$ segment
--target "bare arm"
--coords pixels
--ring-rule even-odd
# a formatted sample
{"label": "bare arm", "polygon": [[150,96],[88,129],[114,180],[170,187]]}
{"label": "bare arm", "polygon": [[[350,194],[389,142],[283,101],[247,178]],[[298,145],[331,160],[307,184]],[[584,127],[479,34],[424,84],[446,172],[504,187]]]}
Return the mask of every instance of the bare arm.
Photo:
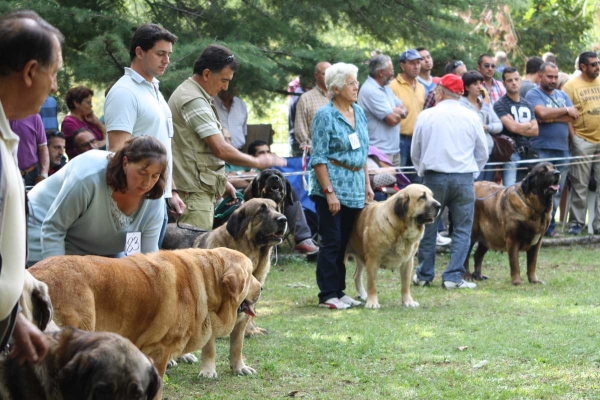
{"label": "bare arm", "polygon": [[570,118],[570,121],[574,121],[578,117],[578,113],[576,107],[569,107],[555,108],[547,107],[540,105],[535,105],[534,110],[536,117],[544,121],[549,120],[557,120],[557,119],[565,116]]}
{"label": "bare arm", "polygon": [[47,176],[47,175],[49,171],[49,155],[48,148],[46,144],[38,146],[38,157],[40,165],[40,175]]}
{"label": "bare arm", "polygon": [[400,123],[401,119],[406,117],[407,113],[406,107],[402,106],[398,106],[391,110],[393,111],[385,117],[384,120],[385,123],[390,126],[394,126]]}
{"label": "bare arm", "polygon": [[[511,132],[525,136],[537,136],[537,121],[531,121],[524,123],[520,123],[515,121],[513,117],[509,113],[499,118],[503,125]],[[531,130],[535,130],[535,134],[532,132],[527,132]],[[533,127],[535,123],[535,128]]]}
{"label": "bare arm", "polygon": [[115,152],[119,150],[124,146],[125,142],[131,138],[131,133],[123,131],[114,130],[107,133],[108,137],[109,145],[108,151]]}
{"label": "bare arm", "polygon": [[275,165],[279,166],[283,166],[287,164],[285,160],[273,154],[266,154],[259,157],[254,157],[243,153],[239,151],[225,141],[222,135],[218,134],[214,134],[204,139],[211,151],[216,157],[229,163],[235,165],[259,169],[261,170]]}

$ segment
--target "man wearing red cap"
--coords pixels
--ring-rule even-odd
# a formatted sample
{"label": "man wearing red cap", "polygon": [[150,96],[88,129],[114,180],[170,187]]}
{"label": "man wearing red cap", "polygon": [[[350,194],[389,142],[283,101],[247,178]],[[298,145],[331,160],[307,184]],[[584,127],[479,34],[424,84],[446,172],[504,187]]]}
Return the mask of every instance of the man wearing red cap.
{"label": "man wearing red cap", "polygon": [[[450,250],[450,261],[448,267],[442,274],[442,287],[449,289],[475,288],[476,284],[462,280],[465,270],[463,265],[469,249],[475,199],[473,184],[475,178],[484,167],[488,157],[487,143],[482,123],[477,114],[459,104],[459,100],[464,91],[462,79],[454,74],[448,74],[433,80],[439,85],[435,87],[437,106],[421,112],[416,120],[411,149],[411,158],[419,176],[424,177],[423,184],[432,190],[434,198],[441,203],[441,215],[445,206],[449,208],[454,228]],[[437,220],[432,224],[427,225],[419,249],[418,255],[420,264],[413,279],[414,283],[420,286],[429,286],[435,275],[435,264]]]}

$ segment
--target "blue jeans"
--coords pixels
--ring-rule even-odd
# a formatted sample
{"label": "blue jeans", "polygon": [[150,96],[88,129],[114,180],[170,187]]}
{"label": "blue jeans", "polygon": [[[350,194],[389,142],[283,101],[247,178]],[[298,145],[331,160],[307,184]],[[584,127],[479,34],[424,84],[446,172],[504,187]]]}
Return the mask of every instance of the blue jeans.
{"label": "blue jeans", "polygon": [[489,165],[490,161],[489,157],[488,160],[484,168],[479,175],[475,180],[476,181],[493,181],[496,171],[496,166]]}
{"label": "blue jeans", "polygon": [[[566,183],[569,169],[569,160],[562,161],[556,161],[551,163],[560,171],[561,175],[559,183],[560,187],[559,191],[553,196],[553,208],[551,220],[548,230],[549,233],[555,230],[555,215],[561,199],[563,189]],[[540,159],[553,158],[566,158],[570,157],[569,150],[536,149]]]}
{"label": "blue jeans", "polygon": [[[442,275],[442,281],[460,282],[465,272],[464,263],[468,253],[470,244],[470,238],[473,221],[475,199],[473,173],[451,174],[433,172],[427,174],[424,178],[424,185],[431,189],[434,197],[441,205],[441,211],[437,218],[439,220],[445,207],[449,208],[453,225],[452,241],[450,247],[450,260],[447,268]],[[432,281],[435,276],[435,267],[437,220],[433,223],[426,225],[424,235],[419,247],[418,256],[420,264],[416,271],[419,280]]]}
{"label": "blue jeans", "polygon": [[[411,155],[412,136],[402,135],[400,137],[400,166],[402,167],[413,166]],[[417,175],[416,171],[414,169],[405,169],[401,171],[409,178],[412,183],[422,183],[423,179]]]}
{"label": "blue jeans", "polygon": [[522,159],[519,153],[516,152],[511,155],[510,161],[506,163],[502,166],[502,184],[505,186],[509,186],[514,185],[517,181],[521,181],[527,174],[527,170],[521,170],[517,171],[517,168],[522,168],[527,165],[516,163]]}
{"label": "blue jeans", "polygon": [[351,208],[341,205],[340,211],[334,215],[331,214],[326,198],[318,195],[314,195],[310,197],[315,203],[318,220],[318,232],[320,236],[320,241],[316,272],[316,278],[320,291],[318,296],[320,303],[332,298],[340,298],[344,296],[346,271],[344,260],[346,247],[350,237],[354,221],[361,209]]}

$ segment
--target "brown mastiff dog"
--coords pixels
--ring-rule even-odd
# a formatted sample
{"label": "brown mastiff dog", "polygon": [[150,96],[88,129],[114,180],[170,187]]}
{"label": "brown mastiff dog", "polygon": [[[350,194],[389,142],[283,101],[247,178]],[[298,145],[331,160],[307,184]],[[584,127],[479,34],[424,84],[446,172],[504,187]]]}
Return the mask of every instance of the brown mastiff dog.
{"label": "brown mastiff dog", "polygon": [[[176,246],[206,248],[224,247],[237,250],[249,257],[252,262],[253,269],[252,273],[262,285],[265,281],[271,265],[271,255],[273,247],[281,243],[287,227],[287,220],[285,216],[278,212],[274,201],[267,199],[250,199],[234,212],[226,224],[212,231],[199,233],[179,228],[174,224],[168,224],[163,247],[172,248]],[[264,329],[258,328],[251,320],[246,330],[246,336],[266,333]],[[241,322],[245,327],[250,317],[244,317]]]}
{"label": "brown mastiff dog", "polygon": [[215,377],[215,338],[230,335],[230,366],[235,374],[248,374],[253,372],[242,360],[244,329],[234,329],[237,320],[245,313],[254,315],[253,306],[260,296],[261,285],[252,275],[252,265],[249,259],[239,252],[228,249],[202,250],[198,248],[174,251],[162,251],[146,255],[138,254],[126,258],[116,259],[93,256],[62,256],[45,259],[29,269],[33,276],[47,284],[54,307],[54,320],[60,326],[72,326],[89,331],[105,331],[117,333],[131,340],[142,352],[155,360],[160,377],[164,375],[168,360],[181,354],[202,349],[201,376]]}
{"label": "brown mastiff dog", "polygon": [[[424,225],[434,221],[440,210],[440,203],[433,198],[431,190],[425,186],[417,184],[411,184],[383,202],[375,203],[368,203],[361,212],[355,223],[346,252],[346,256],[353,256],[356,261],[356,269],[354,274],[355,286],[361,299],[366,299],[365,308],[380,308],[377,295],[376,284],[376,275],[378,267],[386,267],[392,269],[398,268],[400,272],[402,289],[402,303],[408,307],[416,307],[420,305],[412,299],[410,289],[413,266],[413,259],[417,251],[419,243],[424,233]],[[367,292],[363,288],[362,274],[365,267],[367,272]]]}
{"label": "brown mastiff dog", "polygon": [[64,400],[100,399],[131,400],[153,399],[159,391],[161,383],[160,378],[150,359],[143,354],[128,340],[114,333],[100,332],[86,332],[69,327],[63,330],[46,334],[49,344],[49,350],[46,357],[40,364],[33,367],[27,363],[22,365],[4,355],[0,355],[0,398],[4,400],[45,400],[49,399]]}
{"label": "brown mastiff dog", "polygon": [[476,199],[470,251],[476,242],[478,246],[474,256],[474,274],[469,273],[469,255],[465,261],[466,279],[484,280],[488,278],[481,273],[482,260],[488,249],[508,252],[511,274],[512,284],[518,285],[522,284],[518,255],[518,251],[525,251],[527,255],[527,274],[530,283],[544,283],[536,277],[537,256],[542,243],[542,239],[549,225],[553,206],[552,197],[559,189],[560,172],[550,163],[545,162],[536,165],[522,181],[510,187],[504,187],[491,182],[475,182],[475,191]]}

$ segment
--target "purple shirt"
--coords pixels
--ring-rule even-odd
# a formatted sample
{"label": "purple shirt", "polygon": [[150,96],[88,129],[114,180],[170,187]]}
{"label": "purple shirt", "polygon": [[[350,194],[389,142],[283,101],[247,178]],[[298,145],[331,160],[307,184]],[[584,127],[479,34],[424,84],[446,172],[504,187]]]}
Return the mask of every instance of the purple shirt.
{"label": "purple shirt", "polygon": [[66,141],[66,152],[70,159],[74,158],[77,154],[76,150],[75,150],[71,139],[70,139],[74,132],[81,128],[85,128],[94,134],[95,138],[99,141],[104,139],[102,132],[95,126],[90,124],[85,121],[82,121],[72,116],[68,115],[64,119],[61,125],[61,130],[65,137]]}
{"label": "purple shirt", "polygon": [[47,141],[42,120],[39,114],[35,114],[20,120],[10,120],[9,123],[14,133],[18,135],[20,139],[17,152],[18,164],[20,170],[26,170],[38,162],[38,146],[47,144]]}

